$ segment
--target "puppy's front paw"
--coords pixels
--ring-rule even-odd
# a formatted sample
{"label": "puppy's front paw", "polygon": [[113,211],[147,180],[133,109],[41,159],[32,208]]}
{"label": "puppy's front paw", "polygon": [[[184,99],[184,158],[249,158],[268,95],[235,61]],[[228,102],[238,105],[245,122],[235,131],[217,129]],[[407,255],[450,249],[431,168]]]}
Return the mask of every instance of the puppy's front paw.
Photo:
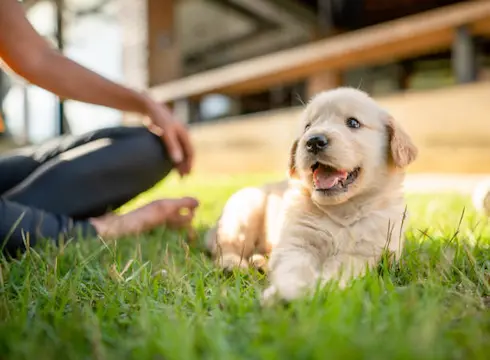
{"label": "puppy's front paw", "polygon": [[260,300],[261,306],[265,307],[269,307],[281,301],[281,298],[275,286],[271,285],[266,289],[263,292]]}
{"label": "puppy's front paw", "polygon": [[250,266],[247,260],[238,255],[230,253],[231,254],[224,254],[218,258],[216,260],[217,265],[227,271],[232,271],[235,269],[246,269]]}
{"label": "puppy's front paw", "polygon": [[269,306],[276,303],[280,302],[285,303],[289,303],[295,300],[302,298],[309,298],[312,294],[312,289],[308,284],[302,283],[296,283],[289,280],[287,281],[277,282],[267,288],[263,293],[261,302],[263,306]]}
{"label": "puppy's front paw", "polygon": [[261,271],[266,272],[267,270],[267,263],[268,265],[267,259],[266,257],[260,254],[255,254],[250,257],[249,262],[253,267]]}

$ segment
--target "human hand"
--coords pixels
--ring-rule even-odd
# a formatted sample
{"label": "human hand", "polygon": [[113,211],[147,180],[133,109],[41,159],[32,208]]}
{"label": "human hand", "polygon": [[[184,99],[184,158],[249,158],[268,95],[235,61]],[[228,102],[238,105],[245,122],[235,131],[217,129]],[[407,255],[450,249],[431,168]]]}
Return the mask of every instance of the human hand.
{"label": "human hand", "polygon": [[182,123],[176,120],[168,107],[157,103],[147,96],[146,101],[147,114],[150,121],[148,127],[151,131],[160,136],[166,145],[172,160],[177,170],[182,177],[189,174],[193,165],[194,151],[188,131]]}

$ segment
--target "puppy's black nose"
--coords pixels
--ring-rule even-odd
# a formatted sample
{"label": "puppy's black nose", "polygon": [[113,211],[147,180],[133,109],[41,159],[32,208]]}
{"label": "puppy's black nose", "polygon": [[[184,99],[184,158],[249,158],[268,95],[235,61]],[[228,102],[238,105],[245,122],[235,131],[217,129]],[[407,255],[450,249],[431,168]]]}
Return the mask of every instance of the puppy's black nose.
{"label": "puppy's black nose", "polygon": [[308,151],[315,154],[326,148],[328,144],[328,139],[323,135],[313,135],[308,139],[306,143],[306,147]]}

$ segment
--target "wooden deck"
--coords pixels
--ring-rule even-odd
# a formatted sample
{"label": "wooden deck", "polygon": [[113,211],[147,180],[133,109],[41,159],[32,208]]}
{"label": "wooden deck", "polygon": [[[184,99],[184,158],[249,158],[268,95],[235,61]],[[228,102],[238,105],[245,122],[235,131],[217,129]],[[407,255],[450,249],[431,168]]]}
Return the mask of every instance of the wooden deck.
{"label": "wooden deck", "polygon": [[349,69],[360,65],[364,66],[384,63],[399,59],[412,57],[452,47],[455,29],[461,26],[467,26],[473,35],[490,35],[490,0],[475,0],[444,7],[359,30],[342,34],[287,50],[236,63],[220,68],[208,71],[157,86],[151,90],[154,96],[161,101],[172,101],[184,98],[196,97],[212,92],[241,94],[267,88],[279,84],[306,78],[323,71]]}
{"label": "wooden deck", "polygon": [[[334,36],[305,45],[233,64],[154,87],[151,91],[158,100],[169,102],[214,93],[243,94],[269,88],[275,85],[308,78],[332,70],[345,70],[361,66],[380,64],[451,48],[458,28],[465,26],[472,35],[490,36],[490,0],[474,0],[459,3],[355,31]],[[377,99],[400,121],[412,135],[420,150],[419,159],[409,169],[411,173],[482,174],[490,173],[490,82],[484,82],[430,91],[413,92]],[[289,109],[224,120],[218,123],[193,126],[192,133],[197,149],[197,172],[228,173],[278,171],[286,171],[288,149],[293,139],[300,108]]]}

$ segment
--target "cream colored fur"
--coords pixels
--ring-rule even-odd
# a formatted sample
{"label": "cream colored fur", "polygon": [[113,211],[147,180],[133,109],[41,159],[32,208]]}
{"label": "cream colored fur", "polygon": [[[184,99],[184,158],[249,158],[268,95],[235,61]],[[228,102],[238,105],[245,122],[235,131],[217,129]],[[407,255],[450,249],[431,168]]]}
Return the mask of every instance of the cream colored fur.
{"label": "cream colored fur", "polygon": [[[270,286],[264,293],[263,299],[265,303],[272,303],[275,299],[292,300],[306,295],[319,285],[335,279],[344,287],[350,278],[363,275],[366,268],[375,266],[386,249],[398,257],[403,247],[405,204],[402,189],[405,167],[415,160],[417,151],[409,136],[392,117],[363,92],[352,88],[339,88],[318,94],[306,105],[301,122],[301,130],[291,149],[289,169],[290,179],[280,183],[240,190],[229,199],[215,228],[208,233],[207,245],[219,266],[227,269],[254,266],[268,270]],[[359,176],[346,192],[327,195],[314,189],[311,165],[317,161],[335,168],[351,171],[357,167],[362,168]],[[329,146],[319,154],[313,155],[306,150],[306,140],[313,134],[324,134],[329,140]],[[359,129],[348,128],[345,121],[351,117],[355,118],[362,124]],[[270,254],[270,260],[267,265],[266,256]]]}

